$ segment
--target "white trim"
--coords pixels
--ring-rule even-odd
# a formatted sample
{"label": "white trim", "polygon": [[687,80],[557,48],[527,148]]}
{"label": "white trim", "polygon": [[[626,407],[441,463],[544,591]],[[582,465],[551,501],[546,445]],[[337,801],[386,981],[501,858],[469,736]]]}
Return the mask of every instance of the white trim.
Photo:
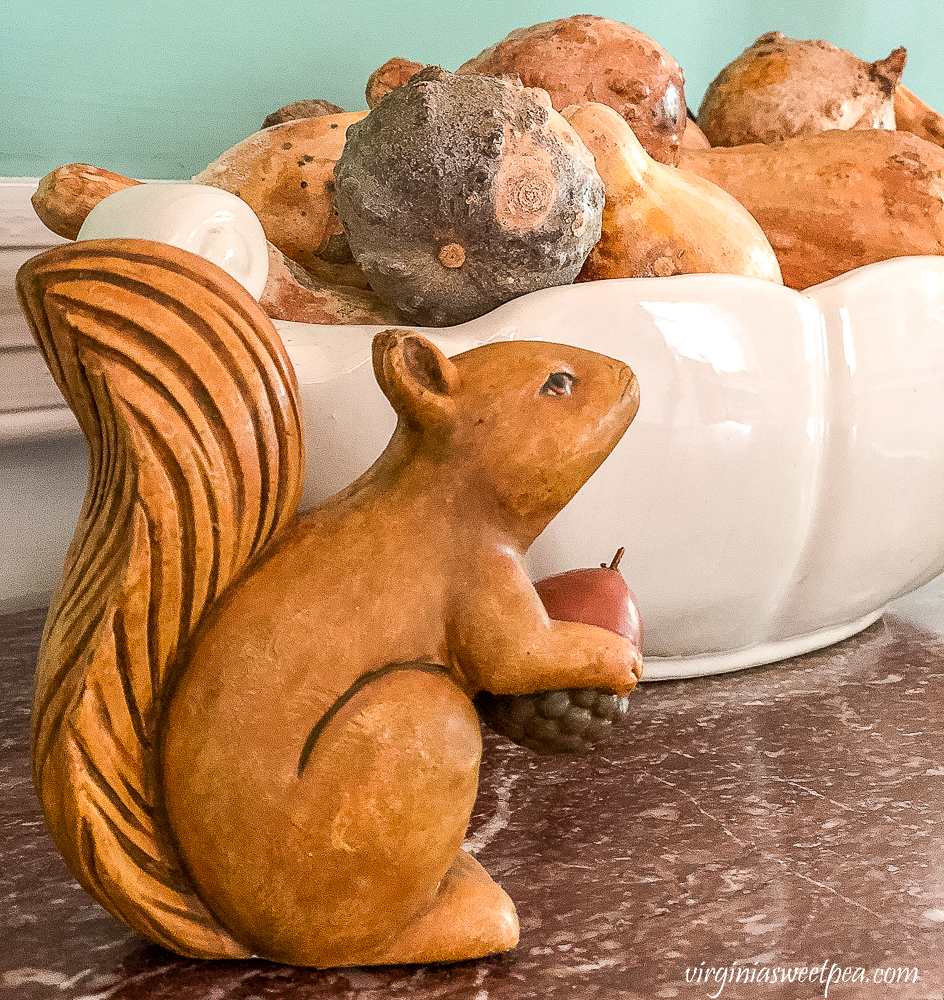
{"label": "white trim", "polygon": [[51,231],[40,221],[33,208],[30,200],[39,183],[39,178],[0,178],[0,247],[7,248],[50,247],[67,241]]}
{"label": "white trim", "polygon": [[37,408],[28,410],[7,412],[0,410],[0,446],[77,436],[81,434],[81,429],[72,411],[64,404],[59,407]]}
{"label": "white trim", "polygon": [[[63,399],[59,407],[54,402],[57,391],[31,339],[26,321],[18,307],[15,290],[15,278],[18,267],[28,256],[68,241],[49,230],[38,218],[30,200],[39,183],[38,178],[0,178],[0,447],[9,445],[68,437],[79,434],[78,423]],[[23,385],[23,371],[35,373],[28,380],[30,384]]]}

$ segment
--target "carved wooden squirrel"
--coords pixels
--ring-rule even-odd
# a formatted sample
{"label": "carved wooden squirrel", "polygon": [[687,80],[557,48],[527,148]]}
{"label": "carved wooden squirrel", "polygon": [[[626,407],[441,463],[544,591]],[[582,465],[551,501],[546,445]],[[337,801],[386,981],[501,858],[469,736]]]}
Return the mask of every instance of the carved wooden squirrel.
{"label": "carved wooden squirrel", "polygon": [[63,245],[28,261],[19,274],[20,297],[46,359],[90,442],[89,489],[43,639],[34,704],[34,778],[54,840],[79,881],[105,908],[157,942],[184,955],[216,958],[257,957],[310,966],[447,961],[502,951],[517,943],[517,918],[511,900],[461,847],[476,794],[482,738],[471,698],[481,689],[510,694],[580,685],[630,691],[642,669],[631,642],[598,627],[549,620],[523,566],[527,547],[607,456],[639,407],[636,379],[624,364],[591,352],[542,342],[493,342],[448,360],[432,343],[410,331],[387,330],[373,341],[374,373],[400,419],[386,451],[356,483],[313,509],[296,513],[304,465],[301,419],[293,370],[275,328],[247,292],[214,265],[173,247],[139,240],[109,240]]}

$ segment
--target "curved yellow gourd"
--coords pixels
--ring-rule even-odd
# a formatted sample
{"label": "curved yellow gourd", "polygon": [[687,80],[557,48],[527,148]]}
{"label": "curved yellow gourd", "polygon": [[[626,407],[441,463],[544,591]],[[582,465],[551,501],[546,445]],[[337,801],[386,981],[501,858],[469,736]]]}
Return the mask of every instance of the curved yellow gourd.
{"label": "curved yellow gourd", "polygon": [[587,259],[577,280],[630,277],[650,277],[692,273],[725,273],[751,276],[782,283],[778,261],[764,232],[745,207],[719,187],[687,171],[659,163],[648,155],[627,123],[612,109],[596,102],[569,107],[562,113],[593,155],[606,189],[601,238]]}

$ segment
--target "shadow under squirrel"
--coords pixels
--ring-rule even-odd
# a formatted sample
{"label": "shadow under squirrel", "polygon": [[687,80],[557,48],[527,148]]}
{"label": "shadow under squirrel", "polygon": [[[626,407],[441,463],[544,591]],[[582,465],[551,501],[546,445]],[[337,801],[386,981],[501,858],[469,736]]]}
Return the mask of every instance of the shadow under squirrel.
{"label": "shadow under squirrel", "polygon": [[533,341],[490,343],[448,360],[431,342],[410,331],[388,330],[373,340],[373,363],[378,383],[399,416],[393,438],[376,463],[351,486],[310,510],[297,512],[305,463],[295,374],[276,330],[250,295],[214,265],[169,246],[138,240],[107,240],[63,245],[29,260],[17,278],[21,300],[47,362],[90,443],[89,489],[43,637],[33,711],[34,779],[54,841],[79,881],[105,908],[153,940],[183,955],[212,958],[258,957],[309,966],[448,961],[499,952],[518,943],[517,917],[511,900],[462,847],[477,789],[482,737],[472,699],[480,689],[503,695],[583,685],[627,693],[642,672],[639,653],[629,641],[600,627],[549,620],[523,566],[526,549],[613,449],[639,407],[636,379],[624,364],[585,350]]}

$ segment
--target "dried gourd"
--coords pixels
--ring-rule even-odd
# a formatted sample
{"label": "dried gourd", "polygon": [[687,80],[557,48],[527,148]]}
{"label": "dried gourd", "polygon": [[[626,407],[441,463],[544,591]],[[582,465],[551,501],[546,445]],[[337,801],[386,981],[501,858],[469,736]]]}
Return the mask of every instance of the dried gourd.
{"label": "dried gourd", "polygon": [[643,32],[620,21],[588,14],[580,14],[516,30],[460,67],[457,72],[515,76],[526,86],[546,89],[556,110],[575,104],[595,101],[611,106],[625,118],[649,154],[661,162],[676,164],[686,121],[684,75],[676,60],[661,46]]}
{"label": "dried gourd", "polygon": [[268,247],[269,270],[266,284],[259,301],[268,316],[274,319],[302,323],[328,324],[386,325],[402,323],[402,319],[395,310],[385,304],[372,291],[352,287],[334,286],[313,277],[301,267],[283,255],[270,241]]}
{"label": "dried gourd", "polygon": [[311,117],[319,117],[324,115],[343,114],[345,109],[323,99],[302,99],[290,103],[281,107],[267,115],[263,122],[262,128],[266,128],[290,121]]}
{"label": "dried gourd", "polygon": [[899,83],[895,90],[894,101],[896,128],[909,132],[940,146],[944,146],[944,115],[937,111],[904,86]]}
{"label": "dried gourd", "polygon": [[565,120],[553,109],[546,94],[511,81],[476,75],[458,75],[428,66],[404,85],[389,92],[366,118],[350,127],[346,144],[335,168],[337,209],[355,259],[379,296],[413,322],[428,326],[452,325],[474,318],[517,296],[541,288],[573,282],[599,235],[605,191],[590,154]]}
{"label": "dried gourd", "polygon": [[87,215],[103,199],[120,190],[139,184],[137,180],[86,163],[71,163],[56,168],[41,179],[31,199],[31,203],[37,215],[46,227],[54,233],[69,240],[75,240]]}
{"label": "dried gourd", "polygon": [[907,50],[897,48],[885,59],[870,63],[823,40],[796,40],[776,31],[764,34],[718,74],[706,90],[696,120],[712,146],[734,146],[758,142],[771,143],[801,135],[836,129],[895,129],[894,93],[904,67]]}
{"label": "dried gourd", "polygon": [[408,60],[401,57],[392,57],[370,75],[365,90],[365,95],[368,108],[373,109],[389,91],[408,82],[410,78],[422,69],[424,64]]}
{"label": "dried gourd", "polygon": [[563,114],[593,154],[607,192],[600,240],[591,252],[578,280],[699,273],[732,273],[781,282],[777,258],[759,225],[742,205],[714,184],[684,170],[659,163],[648,155],[624,119],[608,106],[592,103],[565,109]]}
{"label": "dried gourd", "polygon": [[681,145],[688,148],[703,149],[710,148],[710,143],[693,118],[689,118],[686,123],[686,126],[681,138]]}
{"label": "dried gourd", "polygon": [[861,266],[893,257],[944,253],[944,149],[903,131],[870,130],[866,131],[832,131],[798,137],[778,143],[683,151],[681,166],[722,187],[744,205],[762,227],[778,257],[785,285],[801,290]]}
{"label": "dried gourd", "polygon": [[350,261],[349,249],[335,210],[333,168],[344,146],[347,129],[368,114],[364,111],[303,118],[272,126],[251,135],[227,151],[193,178],[193,182],[221,188],[235,194],[250,205],[259,217],[268,239],[290,259],[301,265],[308,272],[327,281],[364,287],[367,282]]}

